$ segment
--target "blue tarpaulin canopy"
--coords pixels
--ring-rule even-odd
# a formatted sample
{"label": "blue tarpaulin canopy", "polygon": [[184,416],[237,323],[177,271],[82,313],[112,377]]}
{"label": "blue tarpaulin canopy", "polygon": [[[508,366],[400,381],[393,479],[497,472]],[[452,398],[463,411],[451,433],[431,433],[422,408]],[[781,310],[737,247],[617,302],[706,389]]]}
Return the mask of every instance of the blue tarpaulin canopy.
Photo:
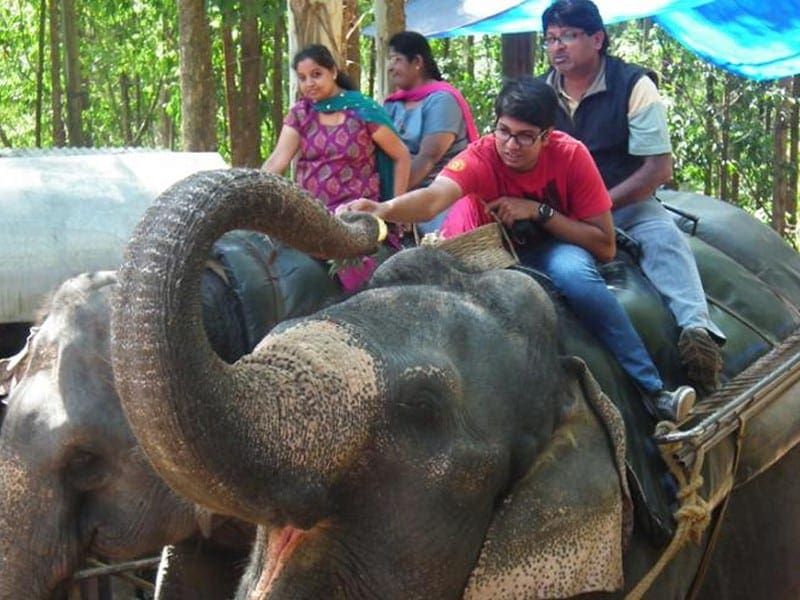
{"label": "blue tarpaulin canopy", "polygon": [[[759,80],[778,78],[800,73],[800,0],[638,0],[634,2],[621,2],[617,0],[595,0],[606,24],[648,16],[652,17],[672,36],[689,49],[711,63],[744,77]],[[551,0],[414,0],[408,0],[406,7],[406,28],[431,37],[450,37],[463,35],[508,33],[541,30],[541,15]]]}

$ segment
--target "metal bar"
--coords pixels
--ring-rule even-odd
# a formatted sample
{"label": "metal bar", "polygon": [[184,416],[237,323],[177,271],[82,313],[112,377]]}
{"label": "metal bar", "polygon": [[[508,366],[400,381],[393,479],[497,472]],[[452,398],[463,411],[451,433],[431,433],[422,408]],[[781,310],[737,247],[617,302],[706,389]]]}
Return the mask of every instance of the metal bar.
{"label": "metal bar", "polygon": [[95,565],[93,568],[86,569],[79,571],[73,576],[73,580],[78,580],[105,575],[115,575],[129,571],[157,567],[160,562],[161,556],[108,565],[96,560],[89,559],[89,563]]}
{"label": "metal bar", "polygon": [[[677,430],[656,438],[657,443],[662,444],[680,442],[687,442],[695,446],[703,443],[720,429],[721,424],[727,417],[739,414],[749,404],[761,399],[767,399],[771,389],[785,384],[787,379],[793,375],[800,376],[800,351],[770,374],[761,379],[757,383],[688,430],[683,431]],[[795,377],[789,380],[794,381]]]}
{"label": "metal bar", "polygon": [[673,205],[667,203],[660,200],[656,193],[656,198],[660,201],[663,207],[668,210],[677,214],[683,218],[688,220],[692,222],[691,235],[695,236],[700,217],[691,213],[682,210]]}
{"label": "metal bar", "polygon": [[728,415],[725,420],[720,422],[719,426],[710,437],[699,442],[690,442],[679,449],[675,454],[676,458],[684,464],[691,464],[698,450],[702,448],[707,451],[715,446],[738,429],[741,422],[746,422],[752,417],[777,398],[786,390],[796,383],[800,377],[785,377],[782,381],[766,392],[769,396],[764,397],[759,401],[754,401],[745,405],[735,414]]}

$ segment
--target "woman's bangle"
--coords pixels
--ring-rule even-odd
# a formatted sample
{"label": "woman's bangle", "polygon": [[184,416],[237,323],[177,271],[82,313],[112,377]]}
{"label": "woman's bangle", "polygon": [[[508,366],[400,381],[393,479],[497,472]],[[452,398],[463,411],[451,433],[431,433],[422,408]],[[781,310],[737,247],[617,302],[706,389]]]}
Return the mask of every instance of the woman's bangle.
{"label": "woman's bangle", "polygon": [[385,221],[379,217],[372,215],[376,220],[378,225],[378,235],[377,242],[381,243],[387,238],[388,234],[388,228]]}

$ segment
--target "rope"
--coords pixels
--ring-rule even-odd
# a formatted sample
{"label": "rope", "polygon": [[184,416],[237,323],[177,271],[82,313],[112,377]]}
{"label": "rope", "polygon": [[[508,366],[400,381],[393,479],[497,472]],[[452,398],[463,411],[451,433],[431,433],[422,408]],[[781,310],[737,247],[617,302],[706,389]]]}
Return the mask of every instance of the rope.
{"label": "rope", "polygon": [[[697,600],[704,580],[708,571],[713,553],[719,537],[730,500],[732,495],[730,490],[726,496],[719,509],[715,523],[711,530],[703,557],[694,579],[686,600]],[[737,436],[732,470],[732,479],[735,484],[746,428],[746,421],[739,414],[738,419],[740,424]]]}
{"label": "rope", "polygon": [[[674,457],[673,453],[678,444],[665,444],[660,446],[662,457],[680,486],[677,495],[680,505],[674,516],[678,525],[674,536],[669,545],[656,563],[630,593],[626,596],[626,600],[640,600],[663,570],[690,538],[696,544],[700,543],[704,531],[710,522],[711,512],[709,505],[698,493],[703,484],[702,471],[704,456],[703,451],[699,451],[690,474]],[[656,435],[660,436],[668,433],[676,428],[676,424],[663,420],[656,425]]]}

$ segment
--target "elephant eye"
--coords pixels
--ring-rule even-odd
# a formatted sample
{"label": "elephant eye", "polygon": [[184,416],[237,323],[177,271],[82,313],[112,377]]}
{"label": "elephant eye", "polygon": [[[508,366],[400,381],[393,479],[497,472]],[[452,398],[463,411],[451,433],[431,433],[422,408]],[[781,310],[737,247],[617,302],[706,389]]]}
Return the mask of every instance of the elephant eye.
{"label": "elephant eye", "polygon": [[440,399],[435,391],[423,388],[417,388],[405,398],[397,403],[397,408],[401,417],[407,424],[416,428],[430,429],[437,428],[442,424],[443,416],[440,407]]}
{"label": "elephant eye", "polygon": [[84,450],[79,450],[72,455],[66,465],[65,473],[68,480],[74,487],[82,491],[85,491],[99,487],[106,480],[107,472],[103,459],[98,455],[92,452]]}

